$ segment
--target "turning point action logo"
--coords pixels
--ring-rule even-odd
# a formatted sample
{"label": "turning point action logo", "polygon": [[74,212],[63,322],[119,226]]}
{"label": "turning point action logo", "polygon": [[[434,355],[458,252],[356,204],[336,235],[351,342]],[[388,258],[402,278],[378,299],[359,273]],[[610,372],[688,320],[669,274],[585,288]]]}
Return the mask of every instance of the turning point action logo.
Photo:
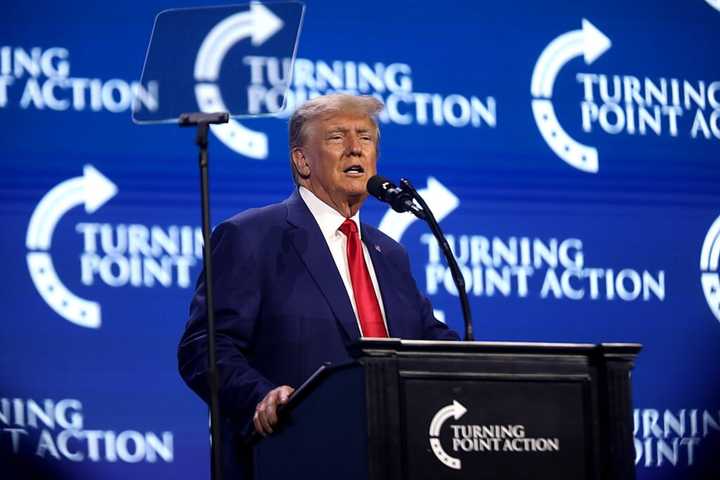
{"label": "turning point action logo", "polygon": [[702,247],[700,259],[701,281],[705,297],[711,310],[719,322],[720,320],[720,274],[718,271],[720,260],[720,215],[710,227],[706,236]]}
{"label": "turning point action logo", "polygon": [[[75,230],[82,240],[82,249],[79,253],[80,282],[86,286],[101,284],[111,287],[151,288],[157,286],[187,288],[191,286],[191,270],[202,256],[202,233],[200,227],[185,225],[171,225],[165,226],[121,223],[117,224],[88,222],[76,223]],[[55,269],[51,255],[53,233],[64,215],[79,205],[84,205],[86,214],[93,214],[119,192],[117,186],[91,165],[85,165],[82,176],[62,181],[45,194],[32,213],[26,234],[27,264],[31,278],[39,294],[56,313],[77,326],[94,329],[101,327],[101,304],[82,298],[70,291],[61,281]],[[77,253],[66,253],[71,259]]]}
{"label": "turning point action logo", "polygon": [[[583,93],[579,103],[582,132],[590,133],[596,130],[609,135],[680,138],[685,131],[688,139],[695,142],[720,140],[720,80],[712,81],[671,77],[651,78],[633,74],[612,74],[580,72],[574,76]],[[559,71],[576,57],[583,56],[586,65],[590,65],[612,46],[610,39],[584,18],[581,29],[568,32],[557,37],[543,50],[534,68],[531,81],[532,111],[540,133],[553,152],[572,167],[588,173],[596,173],[600,170],[598,149],[575,141],[560,125],[553,106],[553,87]]]}
{"label": "turning point action logo", "polygon": [[[526,436],[526,427],[522,425],[460,425],[454,424],[449,426],[452,430],[451,443],[453,452],[560,452],[560,442],[558,438],[531,438]],[[436,458],[446,466],[454,470],[461,470],[462,466],[461,460],[448,454],[441,444],[440,433],[444,423],[451,419],[458,421],[467,413],[467,408],[454,399],[453,403],[443,407],[434,415],[430,423],[429,432],[429,443]]]}
{"label": "turning point action logo", "polygon": [[131,430],[111,430],[88,428],[82,402],[78,399],[68,398],[58,399],[46,398],[37,400],[24,398],[0,398],[0,452],[9,452],[23,456],[34,455],[41,458],[52,458],[56,460],[72,462],[145,463],[172,463],[174,459],[174,435],[172,431],[159,432]]}
{"label": "turning point action logo", "polygon": [[83,204],[88,215],[94,213],[118,192],[116,185],[90,165],[85,165],[83,176],[66,180],[49,191],[42,199],[33,212],[26,235],[27,259],[28,268],[34,285],[47,304],[61,316],[74,324],[88,328],[99,328],[101,321],[101,308],[98,303],[78,297],[65,287],[57,275],[49,252],[52,242],[52,237],[56,226],[65,213],[77,206]]}
{"label": "turning point action logo", "polygon": [[[298,58],[291,65],[291,59],[268,55],[258,48],[256,53],[244,56],[243,64],[248,67],[247,103],[249,115],[276,111],[275,118],[285,118],[299,105],[310,99],[327,93],[340,92],[375,96],[383,101],[385,108],[379,115],[380,122],[401,125],[431,125],[437,127],[464,128],[497,128],[497,102],[493,96],[468,95],[461,93],[434,93],[418,91],[414,88],[411,65],[400,62],[385,63],[335,59],[329,60]],[[250,10],[235,14],[221,21],[211,29],[199,48],[194,66],[195,94],[200,110],[207,112],[227,110],[217,84],[223,59],[234,44],[250,38],[253,46],[258,47],[289,24],[262,5],[253,2]],[[239,154],[254,159],[266,159],[269,155],[269,143],[267,134],[249,129],[231,118],[228,124],[211,126],[213,133],[228,147]]]}

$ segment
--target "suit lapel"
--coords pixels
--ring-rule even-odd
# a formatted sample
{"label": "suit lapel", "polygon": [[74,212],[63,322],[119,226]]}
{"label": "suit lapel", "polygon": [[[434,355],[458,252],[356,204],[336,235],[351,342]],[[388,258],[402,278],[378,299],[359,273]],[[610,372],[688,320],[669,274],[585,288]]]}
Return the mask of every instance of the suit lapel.
{"label": "suit lapel", "polygon": [[292,244],[315,282],[318,286],[348,338],[352,342],[359,340],[360,336],[354,311],[343,282],[319,226],[296,190],[286,202],[288,210],[287,222],[293,226],[289,233]]}
{"label": "suit lapel", "polygon": [[381,294],[387,322],[390,337],[401,338],[406,337],[401,320],[399,319],[403,318],[402,312],[399,311],[400,303],[397,297],[394,276],[394,269],[385,256],[377,241],[376,236],[373,231],[362,225],[362,237],[371,258]]}

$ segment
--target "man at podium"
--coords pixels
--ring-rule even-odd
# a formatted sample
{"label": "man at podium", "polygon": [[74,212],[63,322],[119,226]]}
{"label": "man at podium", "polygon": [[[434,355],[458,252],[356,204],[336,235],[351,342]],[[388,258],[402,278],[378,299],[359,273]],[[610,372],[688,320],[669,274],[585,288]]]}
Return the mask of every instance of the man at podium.
{"label": "man at podium", "polygon": [[[384,105],[374,97],[333,94],[309,100],[295,111],[289,122],[290,167],[297,189],[284,202],[242,212],[217,226],[212,235],[220,408],[224,420],[224,441],[247,435],[254,430],[264,435],[271,433],[277,421],[276,408],[324,362],[339,363],[351,360],[347,347],[361,337],[397,337],[407,339],[458,340],[458,335],[433,316],[431,304],[417,289],[404,248],[378,230],[360,222],[360,208],[367,197],[366,182],[375,175],[380,133],[376,117]],[[196,393],[208,402],[207,325],[204,285],[202,273],[190,307],[190,317],[177,352],[181,376]],[[226,463],[235,456],[225,455]]]}

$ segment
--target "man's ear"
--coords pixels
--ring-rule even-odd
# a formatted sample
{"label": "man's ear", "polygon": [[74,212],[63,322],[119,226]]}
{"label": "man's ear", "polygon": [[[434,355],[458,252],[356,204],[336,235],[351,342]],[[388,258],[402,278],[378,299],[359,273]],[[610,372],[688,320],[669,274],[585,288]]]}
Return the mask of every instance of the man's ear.
{"label": "man's ear", "polygon": [[310,175],[310,166],[308,161],[304,154],[303,150],[299,147],[294,147],[291,153],[292,158],[296,171],[301,178],[308,178]]}

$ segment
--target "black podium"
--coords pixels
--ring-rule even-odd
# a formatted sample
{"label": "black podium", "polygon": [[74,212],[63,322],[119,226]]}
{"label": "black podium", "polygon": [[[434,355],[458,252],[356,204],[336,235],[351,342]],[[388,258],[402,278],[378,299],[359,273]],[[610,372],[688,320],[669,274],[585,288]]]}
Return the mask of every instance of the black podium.
{"label": "black podium", "polygon": [[283,429],[259,443],[255,450],[255,480],[271,480],[288,478],[370,480],[470,479],[626,480],[635,479],[630,374],[640,344],[558,344],[406,341],[389,339],[364,341],[354,349],[355,363],[322,367],[296,394],[283,413]]}

